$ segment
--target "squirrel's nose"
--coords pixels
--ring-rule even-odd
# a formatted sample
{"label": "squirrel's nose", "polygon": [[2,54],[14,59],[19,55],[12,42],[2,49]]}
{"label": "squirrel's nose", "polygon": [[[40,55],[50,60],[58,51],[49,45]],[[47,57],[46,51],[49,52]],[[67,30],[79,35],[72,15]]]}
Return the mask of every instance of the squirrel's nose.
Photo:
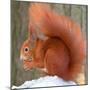
{"label": "squirrel's nose", "polygon": [[20,55],[20,60],[23,60],[24,59],[22,55]]}
{"label": "squirrel's nose", "polygon": [[21,61],[26,60],[26,57],[25,56],[21,54],[20,56],[20,60],[23,60]]}

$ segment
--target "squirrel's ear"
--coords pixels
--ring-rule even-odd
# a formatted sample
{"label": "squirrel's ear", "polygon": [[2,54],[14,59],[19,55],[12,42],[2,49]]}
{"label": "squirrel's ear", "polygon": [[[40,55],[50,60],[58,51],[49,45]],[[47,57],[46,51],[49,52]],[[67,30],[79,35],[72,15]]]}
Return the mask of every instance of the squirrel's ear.
{"label": "squirrel's ear", "polygon": [[35,43],[37,39],[37,34],[34,27],[32,26],[34,25],[30,25],[29,30],[29,38],[32,43]]}
{"label": "squirrel's ear", "polygon": [[48,37],[45,35],[44,34],[40,29],[38,25],[33,26],[31,23],[29,29],[29,34],[30,40],[36,41],[38,39],[43,40],[43,41],[47,39]]}
{"label": "squirrel's ear", "polygon": [[34,25],[30,25],[29,30],[29,37],[28,35],[30,42],[30,44],[32,48],[35,46],[37,39],[37,35],[34,27],[32,26]]}

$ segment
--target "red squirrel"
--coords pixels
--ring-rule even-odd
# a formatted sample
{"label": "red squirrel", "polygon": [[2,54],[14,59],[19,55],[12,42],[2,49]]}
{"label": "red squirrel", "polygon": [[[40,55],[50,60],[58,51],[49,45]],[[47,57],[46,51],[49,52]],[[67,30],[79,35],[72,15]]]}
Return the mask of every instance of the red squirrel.
{"label": "red squirrel", "polygon": [[85,46],[85,41],[83,38],[80,26],[72,20],[69,18],[65,16],[59,15],[55,12],[51,10],[49,6],[45,4],[35,3],[31,5],[30,4],[29,13],[29,34],[28,38],[23,44],[21,48],[21,59],[23,59],[24,68],[28,70],[30,70],[33,68],[38,68],[44,70],[44,72],[45,72],[50,75],[56,75],[64,79],[65,80],[70,80],[74,81],[77,76],[80,72],[84,63],[85,55],[86,57]]}

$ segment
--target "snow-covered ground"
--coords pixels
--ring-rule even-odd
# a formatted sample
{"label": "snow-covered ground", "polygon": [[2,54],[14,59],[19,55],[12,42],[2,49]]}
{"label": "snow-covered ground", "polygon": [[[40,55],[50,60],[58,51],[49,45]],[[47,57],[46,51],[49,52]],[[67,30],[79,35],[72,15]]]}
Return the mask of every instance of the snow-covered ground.
{"label": "snow-covered ground", "polygon": [[[27,90],[25,88],[30,88],[41,87],[45,87],[58,86],[72,85],[76,85],[76,83],[72,81],[65,81],[59,77],[55,76],[44,76],[46,77],[42,77],[38,79],[30,81],[25,81],[24,84],[21,85],[17,87],[18,86],[13,86],[12,89],[20,89],[21,90],[20,88],[22,88],[22,90],[23,90]],[[29,90],[30,89],[28,89],[28,90]]]}

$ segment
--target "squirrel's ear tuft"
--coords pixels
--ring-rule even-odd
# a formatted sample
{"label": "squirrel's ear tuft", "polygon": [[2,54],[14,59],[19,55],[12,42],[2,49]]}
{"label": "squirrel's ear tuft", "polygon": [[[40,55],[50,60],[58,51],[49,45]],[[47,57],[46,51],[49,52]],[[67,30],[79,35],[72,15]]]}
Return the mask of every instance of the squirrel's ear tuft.
{"label": "squirrel's ear tuft", "polygon": [[29,37],[28,35],[29,38],[31,47],[34,47],[36,43],[37,39],[37,34],[35,28],[32,24],[30,24],[29,29]]}
{"label": "squirrel's ear tuft", "polygon": [[30,37],[32,40],[36,40],[37,39],[37,35],[34,27],[32,26],[34,25],[30,25],[30,31],[29,29],[30,33]]}

